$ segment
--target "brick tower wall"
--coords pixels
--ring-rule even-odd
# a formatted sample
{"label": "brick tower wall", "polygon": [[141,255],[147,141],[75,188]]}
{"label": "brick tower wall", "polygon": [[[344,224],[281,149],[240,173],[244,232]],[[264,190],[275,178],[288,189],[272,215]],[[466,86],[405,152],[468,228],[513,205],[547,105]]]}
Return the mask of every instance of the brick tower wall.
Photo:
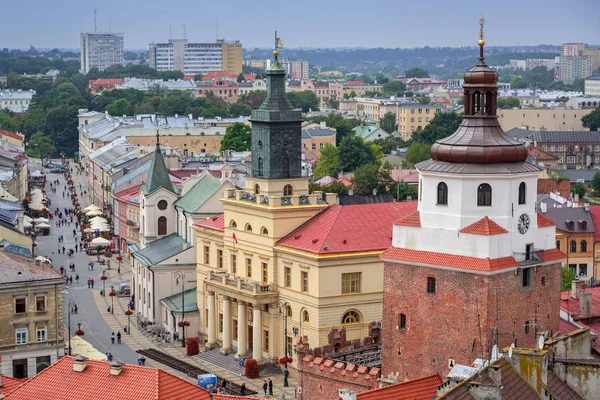
{"label": "brick tower wall", "polygon": [[[493,344],[497,314],[500,349],[516,341],[519,346],[533,346],[536,339],[532,323],[537,303],[538,331],[547,330],[554,332],[558,331],[560,299],[560,264],[538,267],[532,274],[533,289],[528,291],[521,291],[521,270],[517,276],[514,271],[489,276],[397,263],[386,262],[384,272],[384,287],[382,376],[396,375],[399,382],[435,374],[446,375],[449,371],[448,360],[453,359],[456,363],[469,365],[478,357],[488,358],[490,350],[488,343]],[[427,277],[436,278],[436,294],[427,294]],[[399,313],[404,313],[407,318],[406,330],[399,330]],[[530,321],[529,335],[524,333],[524,323]],[[496,310],[496,287],[498,291],[498,310]],[[541,276],[545,276],[545,286],[541,284]]]}

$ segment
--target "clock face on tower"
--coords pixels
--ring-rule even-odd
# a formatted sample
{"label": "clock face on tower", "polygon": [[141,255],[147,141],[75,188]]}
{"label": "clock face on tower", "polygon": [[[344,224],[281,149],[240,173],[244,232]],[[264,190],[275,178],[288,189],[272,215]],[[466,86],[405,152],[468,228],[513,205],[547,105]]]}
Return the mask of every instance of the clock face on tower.
{"label": "clock face on tower", "polygon": [[523,214],[518,217],[517,226],[518,230],[521,234],[525,234],[528,230],[529,229],[530,221],[529,217],[527,214]]}

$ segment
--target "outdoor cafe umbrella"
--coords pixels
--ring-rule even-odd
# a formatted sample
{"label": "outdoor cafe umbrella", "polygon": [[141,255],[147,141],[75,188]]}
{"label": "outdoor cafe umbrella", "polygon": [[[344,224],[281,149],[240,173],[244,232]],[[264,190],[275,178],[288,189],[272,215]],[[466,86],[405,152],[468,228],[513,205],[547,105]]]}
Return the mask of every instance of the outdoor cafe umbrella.
{"label": "outdoor cafe umbrella", "polygon": [[37,223],[48,223],[49,221],[48,219],[41,217],[40,217],[33,220]]}
{"label": "outdoor cafe umbrella", "polygon": [[46,223],[40,223],[36,225],[36,227],[41,228],[50,228],[50,225]]}
{"label": "outdoor cafe umbrella", "polygon": [[97,210],[101,210],[101,208],[93,204],[91,204],[83,209],[83,211],[88,212],[88,211]]}
{"label": "outdoor cafe umbrella", "polygon": [[100,237],[93,239],[91,242],[92,245],[97,246],[107,246],[111,244],[111,241],[108,240],[101,237]]}
{"label": "outdoor cafe umbrella", "polygon": [[99,210],[91,210],[87,212],[86,213],[87,216],[98,216],[103,214],[103,212],[102,211],[98,209]]}

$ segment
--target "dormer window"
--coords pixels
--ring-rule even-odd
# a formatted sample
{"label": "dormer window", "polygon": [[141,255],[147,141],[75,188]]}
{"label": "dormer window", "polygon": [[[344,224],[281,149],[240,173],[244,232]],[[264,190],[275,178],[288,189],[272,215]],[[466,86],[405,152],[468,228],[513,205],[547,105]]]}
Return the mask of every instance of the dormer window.
{"label": "dormer window", "polygon": [[582,220],[578,221],[581,229],[584,230],[588,229],[587,228],[587,221],[580,221]]}
{"label": "dormer window", "polygon": [[574,222],[570,220],[565,220],[565,224],[567,228],[567,229],[572,230],[574,230]]}

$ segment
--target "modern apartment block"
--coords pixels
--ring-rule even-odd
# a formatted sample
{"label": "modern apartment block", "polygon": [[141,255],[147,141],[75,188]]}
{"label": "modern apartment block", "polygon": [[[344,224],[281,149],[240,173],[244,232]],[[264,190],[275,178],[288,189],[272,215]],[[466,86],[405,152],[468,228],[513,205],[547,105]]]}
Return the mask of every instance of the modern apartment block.
{"label": "modern apartment block", "polygon": [[600,96],[600,76],[591,76],[585,79],[584,87],[584,91],[585,95],[590,96]]}
{"label": "modern apartment block", "polygon": [[90,69],[96,67],[101,71],[113,65],[124,65],[124,35],[121,33],[80,33],[80,40],[81,64],[81,70],[84,74],[88,73]]}
{"label": "modern apartment block", "polygon": [[566,43],[561,45],[561,56],[577,56],[581,55],[582,52],[585,47],[585,43]]}
{"label": "modern apartment block", "polygon": [[288,62],[288,68],[287,73],[290,78],[296,80],[305,80],[309,79],[309,62],[301,60],[294,60]]}
{"label": "modern apartment block", "polygon": [[575,80],[585,78],[591,76],[593,71],[592,64],[592,58],[587,56],[561,56],[559,64],[559,80],[566,84],[572,84]]}
{"label": "modern apartment block", "polygon": [[201,74],[205,74],[212,71],[224,71],[237,76],[242,70],[242,44],[238,41],[227,41],[220,39],[213,43],[189,43],[187,39],[171,39],[166,43],[157,43],[151,42],[149,50],[149,66],[159,71],[182,71],[185,75]]}

